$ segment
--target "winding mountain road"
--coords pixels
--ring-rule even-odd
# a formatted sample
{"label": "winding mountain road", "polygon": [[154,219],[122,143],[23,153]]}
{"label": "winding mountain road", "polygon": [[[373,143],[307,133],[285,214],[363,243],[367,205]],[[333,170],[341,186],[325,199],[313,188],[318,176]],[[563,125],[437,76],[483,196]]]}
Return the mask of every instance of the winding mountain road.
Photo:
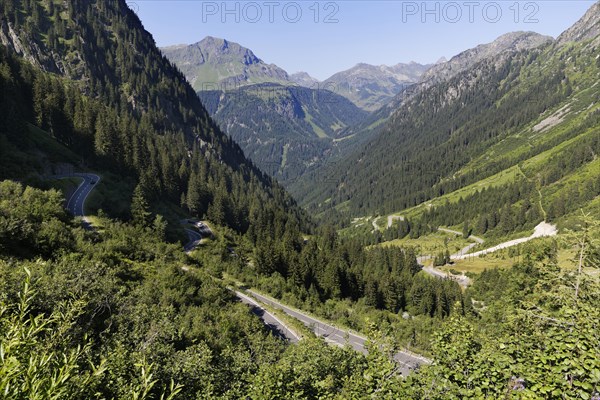
{"label": "winding mountain road", "polygon": [[[97,183],[101,180],[98,175],[86,173],[77,173],[72,176],[83,178],[83,180],[67,202],[66,208],[75,216],[79,216],[85,218],[85,202]],[[58,179],[68,178],[67,176],[63,176]]]}
{"label": "winding mountain road", "polygon": [[[471,253],[468,252],[478,244],[484,244],[484,239],[472,235],[468,237],[476,242],[469,245],[462,249],[457,253],[450,256],[450,260],[462,260],[492,253],[499,250],[515,246],[519,244],[527,242],[536,238],[552,236],[557,235],[558,231],[555,225],[550,224],[544,221],[536,226],[533,234],[527,237],[507,241],[487,249]],[[466,287],[470,284],[470,279],[464,275],[454,275],[444,271],[431,267],[424,266],[424,262],[430,260],[431,256],[419,256],[416,261],[422,266],[423,271],[431,275],[442,279],[447,278],[457,281],[461,286]],[[463,235],[460,232],[445,228],[439,228],[437,230],[458,235]]]}
{"label": "winding mountain road", "polygon": [[301,340],[300,336],[283,322],[273,314],[268,311],[255,300],[241,292],[228,288],[233,291],[237,298],[244,303],[251,307],[251,311],[260,318],[263,322],[273,333],[290,342],[291,343],[296,343]]}
{"label": "winding mountain road", "polygon": [[546,222],[542,222],[535,227],[534,232],[531,236],[512,240],[499,244],[490,248],[475,252],[475,253],[459,255],[459,256],[452,258],[458,260],[464,259],[470,257],[476,257],[480,255],[484,255],[503,249],[515,246],[519,244],[527,242],[536,238],[544,237],[548,237],[557,235],[558,231],[555,225],[550,224]]}
{"label": "winding mountain road", "polygon": [[83,178],[83,180],[67,201],[66,208],[70,213],[77,217],[82,217],[84,227],[87,229],[91,229],[91,225],[85,214],[85,203],[89,195],[101,178],[98,175],[89,173],[76,173],[71,175],[62,175],[54,176],[55,179],[63,179],[75,177]]}
{"label": "winding mountain road", "polygon": [[[457,231],[445,228],[439,227],[438,230],[441,231],[449,233],[452,233],[456,235],[461,235],[462,237],[462,232]],[[484,239],[481,238],[473,235],[470,235],[469,238],[475,241],[480,244],[482,244],[484,243]]]}
{"label": "winding mountain road", "polygon": [[[477,243],[470,244],[463,248],[457,253],[450,256],[451,260],[457,259],[462,256],[467,254],[473,248],[479,244],[483,244],[485,242],[482,238],[472,235],[467,238],[473,240]],[[462,232],[440,227],[437,231],[442,231],[448,233],[454,234],[462,237]]]}
{"label": "winding mountain road", "polygon": [[[287,306],[271,298],[250,290],[247,291],[252,297],[238,291],[231,289],[239,300],[251,307],[251,312],[258,316],[268,328],[291,343],[296,343],[300,340],[300,336],[274,315],[261,306],[260,302],[279,309],[290,316],[297,319],[312,330],[317,337],[322,337],[329,343],[340,346],[348,345],[363,354],[367,353],[366,344],[367,338],[351,331],[342,329]],[[89,222],[85,217],[85,203],[89,195],[100,180],[99,175],[84,173],[78,173],[73,175],[84,179],[68,200],[66,208],[74,215],[82,217],[89,227]],[[407,350],[402,350],[394,356],[395,361],[399,364],[401,373],[406,376],[420,365],[432,363],[430,360]],[[186,252],[195,248],[203,237],[212,233],[206,225],[202,225],[203,233],[190,229],[185,229],[190,241],[185,247]],[[470,245],[452,257],[458,260],[475,245],[484,241],[480,238],[472,237],[477,243]],[[427,272],[442,279],[448,276],[444,273],[433,268],[423,268]],[[538,232],[537,228],[533,238],[548,232],[548,226]],[[418,257],[419,264],[425,262],[429,257]],[[457,234],[462,234],[456,231],[440,228],[440,230]],[[495,251],[494,249],[505,248],[500,245],[486,251]],[[371,222],[376,228],[378,218]],[[57,178],[66,178],[69,176],[62,176]],[[393,218],[387,222],[393,222]]]}
{"label": "winding mountain road", "polygon": [[[301,338],[298,334],[273,314],[266,309],[257,301],[241,292],[228,287],[240,301],[249,306],[252,313],[259,317],[267,328],[277,336],[291,343],[297,343]],[[213,233],[206,223],[195,220],[185,219],[180,221],[181,225],[192,224],[199,230],[185,228],[185,231],[188,236],[189,241],[184,247],[184,251],[189,254],[200,244],[203,238],[213,236]]]}
{"label": "winding mountain road", "polygon": [[[68,176],[63,175],[54,177],[57,179],[64,179],[72,177],[81,177],[83,180],[67,201],[66,207],[69,212],[75,216],[82,217],[87,228],[91,229],[90,224],[85,215],[85,203],[89,195],[101,179],[98,175],[86,173],[78,173]],[[278,335],[292,343],[297,343],[301,338],[275,316],[262,307],[254,300],[240,292],[233,291],[238,299],[251,307],[251,311],[261,319],[268,328]],[[209,236],[213,234],[205,223],[197,227],[203,233],[186,228],[186,232],[190,238],[190,243],[187,244],[185,250],[188,251],[194,248],[204,236]]]}
{"label": "winding mountain road", "polygon": [[387,227],[388,229],[392,227],[393,223],[393,221],[397,219],[397,220],[404,221],[405,219],[405,217],[404,216],[394,215],[389,215],[387,218]]}
{"label": "winding mountain road", "polygon": [[199,232],[189,229],[185,229],[185,231],[188,236],[189,242],[184,246],[184,250],[187,254],[188,253],[194,250],[200,243],[203,237],[202,236]]}
{"label": "winding mountain road", "polygon": [[196,228],[196,230],[187,228],[184,228],[189,240],[187,244],[184,245],[184,250],[187,254],[194,250],[200,244],[202,239],[208,237],[212,237],[213,233],[209,226],[208,226],[206,222],[189,219],[184,219],[179,222],[184,226],[191,224]]}
{"label": "winding mountain road", "polygon": [[[268,328],[283,339],[287,340],[291,343],[296,343],[302,338],[278,318],[263,307],[260,302],[279,309],[290,316],[296,318],[308,327],[319,337],[323,337],[327,342],[339,346],[349,345],[357,351],[366,354],[366,337],[359,335],[348,330],[344,330],[310,316],[298,310],[292,309],[273,299],[250,290],[248,290],[252,297],[233,289],[229,288],[240,301],[250,306],[251,312],[258,316]],[[84,179],[68,200],[66,207],[69,212],[84,219],[87,227],[91,228],[85,216],[85,203],[89,195],[100,180],[99,175],[84,173],[77,173],[70,176],[58,176],[54,178],[62,179],[74,176]],[[400,372],[405,376],[420,365],[432,363],[428,359],[406,350],[397,353],[394,358],[400,367]],[[212,235],[210,228],[205,224],[195,223],[201,232],[190,229],[185,229],[190,241],[184,248],[187,252],[193,250],[204,236]],[[375,227],[377,219],[372,223]]]}
{"label": "winding mountain road", "polygon": [[[277,308],[300,321],[315,333],[316,336],[322,337],[329,343],[339,346],[349,345],[355,350],[360,352],[366,354],[367,350],[365,345],[367,338],[351,331],[345,330],[308,315],[298,310],[287,306],[279,302],[274,299],[251,290],[246,291],[261,302],[275,308]],[[397,353],[394,357],[395,361],[399,364],[402,375],[406,376],[419,365],[431,363],[431,360],[406,350]]]}
{"label": "winding mountain road", "polygon": [[372,232],[374,232],[380,229],[378,223],[377,223],[380,217],[377,217],[373,219],[372,224],[373,228],[374,228]]}

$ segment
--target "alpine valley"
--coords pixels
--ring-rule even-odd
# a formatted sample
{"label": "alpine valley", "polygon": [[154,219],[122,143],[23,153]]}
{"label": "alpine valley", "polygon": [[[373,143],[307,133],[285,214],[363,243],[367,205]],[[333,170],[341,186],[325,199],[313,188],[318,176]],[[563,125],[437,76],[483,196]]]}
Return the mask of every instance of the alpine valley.
{"label": "alpine valley", "polygon": [[[291,74],[236,43],[209,36],[195,44],[160,48],[125,0],[0,0],[0,398],[13,400],[178,399],[359,399],[600,399],[600,3],[594,4],[580,20],[556,38],[532,32],[512,32],[433,64],[403,63],[389,66],[360,63],[321,82],[304,71]],[[362,2],[347,2],[348,7],[364,10]],[[365,22],[360,34],[376,27]],[[177,2],[185,9],[196,2]]]}
{"label": "alpine valley", "polygon": [[389,101],[403,88],[418,81],[420,76],[430,67],[414,63],[396,65],[392,67],[360,64],[351,69],[336,74],[321,83],[306,73],[290,74],[273,64],[267,64],[255,55],[251,50],[230,41],[209,36],[196,44],[172,46],[160,49],[182,72],[193,86],[210,114],[218,123],[242,148],[247,156],[255,161],[262,170],[277,178],[285,186],[289,186],[308,171],[318,170],[329,160],[366,139],[349,133],[349,128],[355,126],[367,117],[368,113]]}

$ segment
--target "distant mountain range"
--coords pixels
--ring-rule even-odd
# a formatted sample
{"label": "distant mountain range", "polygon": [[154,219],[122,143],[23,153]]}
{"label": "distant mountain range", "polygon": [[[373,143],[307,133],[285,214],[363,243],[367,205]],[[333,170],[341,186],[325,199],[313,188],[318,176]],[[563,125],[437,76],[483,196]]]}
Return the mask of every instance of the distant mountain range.
{"label": "distant mountain range", "polygon": [[399,64],[392,66],[377,66],[361,63],[345,71],[339,72],[322,82],[312,77],[307,72],[299,72],[292,74],[273,64],[268,64],[259,58],[249,49],[228,40],[209,36],[192,45],[181,45],[165,47],[160,50],[183,72],[196,91],[211,90],[229,90],[249,85],[265,83],[273,83],[293,86],[298,85],[313,89],[324,89],[335,92],[345,97],[364,110],[372,111],[380,107],[392,98],[406,86],[419,81],[420,77],[432,65],[422,65],[417,63]]}
{"label": "distant mountain range", "polygon": [[322,83],[305,72],[290,74],[273,64],[266,64],[249,49],[230,41],[209,36],[196,44],[166,47],[161,50],[186,76],[195,89],[210,113],[225,131],[241,145],[245,153],[262,169],[276,177],[284,183],[294,181],[308,170],[317,169],[342,147],[350,146],[358,138],[345,133],[350,127],[358,125],[368,114],[367,110],[371,110],[388,101],[405,86],[416,81],[428,67],[415,63],[401,64],[391,67],[360,64],[349,70],[336,74]]}
{"label": "distant mountain range", "polygon": [[323,82],[323,86],[338,93],[352,101],[358,106],[371,112],[378,109],[389,101],[404,88],[419,81],[421,77],[431,66],[412,62],[407,64],[399,64],[392,66],[381,65],[377,66],[361,63],[350,69],[335,74]]}
{"label": "distant mountain range", "polygon": [[[531,227],[542,220],[556,220],[564,217],[600,194],[597,156],[600,152],[597,131],[600,100],[594,89],[600,72],[600,5],[595,4],[582,19],[556,39],[531,32],[511,32],[428,67],[413,63],[379,67],[361,64],[319,83],[304,72],[286,76],[286,82],[267,84],[284,94],[254,102],[255,106],[249,107],[239,100],[257,96],[249,90],[241,90],[236,101],[228,91],[200,95],[209,111],[259,165],[284,181],[289,191],[313,214],[328,220],[347,221],[351,217],[407,211],[410,216],[435,225],[457,225],[465,221],[505,232]],[[345,107],[323,109],[319,102],[305,103],[312,96],[282,89],[291,82],[295,85],[316,85],[332,89],[330,96]],[[338,99],[342,96],[373,112],[349,118],[354,109]],[[262,165],[260,160],[267,160],[271,168]],[[340,90],[345,84],[351,91]],[[260,79],[272,79],[263,74]],[[315,142],[323,147],[311,147]]]}
{"label": "distant mountain range", "polygon": [[532,32],[513,32],[502,35],[490,43],[478,45],[474,48],[463,51],[449,60],[441,59],[422,74],[418,82],[412,85],[407,85],[383,106],[373,112],[358,125],[354,126],[348,134],[358,136],[364,140],[376,136],[389,117],[407,101],[420,93],[433,86],[447,81],[461,73],[470,69],[480,62],[498,57],[505,59],[510,57],[516,52],[535,48],[553,41],[551,37],[542,35]]}

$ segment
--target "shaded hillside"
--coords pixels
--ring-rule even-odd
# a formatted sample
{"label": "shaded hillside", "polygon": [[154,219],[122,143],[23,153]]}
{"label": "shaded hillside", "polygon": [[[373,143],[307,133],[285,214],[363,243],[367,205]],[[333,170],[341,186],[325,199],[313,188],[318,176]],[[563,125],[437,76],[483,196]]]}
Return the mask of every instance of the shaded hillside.
{"label": "shaded hillside", "polygon": [[210,113],[223,129],[239,144],[250,159],[254,160],[261,169],[285,183],[295,180],[309,168],[318,168],[331,154],[337,143],[349,138],[344,136],[345,128],[358,123],[366,116],[365,112],[343,97],[332,92],[293,86],[284,86],[273,84],[265,84],[245,87],[235,91],[225,92],[215,91],[198,93]]}
{"label": "shaded hillside", "polygon": [[[3,119],[2,140],[9,143],[2,149],[12,154],[23,153],[6,164],[4,176],[19,179],[44,172],[26,155],[31,144],[26,138],[26,123],[38,126],[79,156],[85,165],[77,166],[109,171],[132,183],[121,196],[129,200],[136,184],[149,204],[168,203],[200,217],[206,214],[216,222],[244,232],[264,214],[249,211],[258,207],[272,211],[269,223],[284,226],[288,218],[297,221],[301,213],[286,194],[244,157],[242,150],[215,125],[182,74],[158,50],[150,34],[145,31],[136,15],[128,9],[124,1],[18,2],[5,0],[1,2],[3,13],[0,20],[0,40],[9,50],[2,50],[3,86],[16,96],[3,96]],[[15,167],[15,159],[24,167]],[[27,61],[16,59],[17,53]]]}

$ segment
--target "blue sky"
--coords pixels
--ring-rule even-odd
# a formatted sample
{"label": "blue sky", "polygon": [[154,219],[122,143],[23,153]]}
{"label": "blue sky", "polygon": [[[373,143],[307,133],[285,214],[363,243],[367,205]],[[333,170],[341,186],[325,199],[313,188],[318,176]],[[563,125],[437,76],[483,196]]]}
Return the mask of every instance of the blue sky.
{"label": "blue sky", "polygon": [[521,1],[358,1],[288,1],[282,0],[246,1],[153,0],[130,0],[129,5],[137,13],[147,30],[152,33],[159,46],[194,43],[209,35],[228,39],[251,49],[265,62],[276,64],[289,72],[305,71],[317,78],[324,79],[336,72],[347,69],[360,62],[391,65],[401,62],[431,63],[443,56],[448,58],[476,45],[489,42],[504,33],[519,30],[532,31],[556,37],[579,19],[594,2],[589,0]]}

